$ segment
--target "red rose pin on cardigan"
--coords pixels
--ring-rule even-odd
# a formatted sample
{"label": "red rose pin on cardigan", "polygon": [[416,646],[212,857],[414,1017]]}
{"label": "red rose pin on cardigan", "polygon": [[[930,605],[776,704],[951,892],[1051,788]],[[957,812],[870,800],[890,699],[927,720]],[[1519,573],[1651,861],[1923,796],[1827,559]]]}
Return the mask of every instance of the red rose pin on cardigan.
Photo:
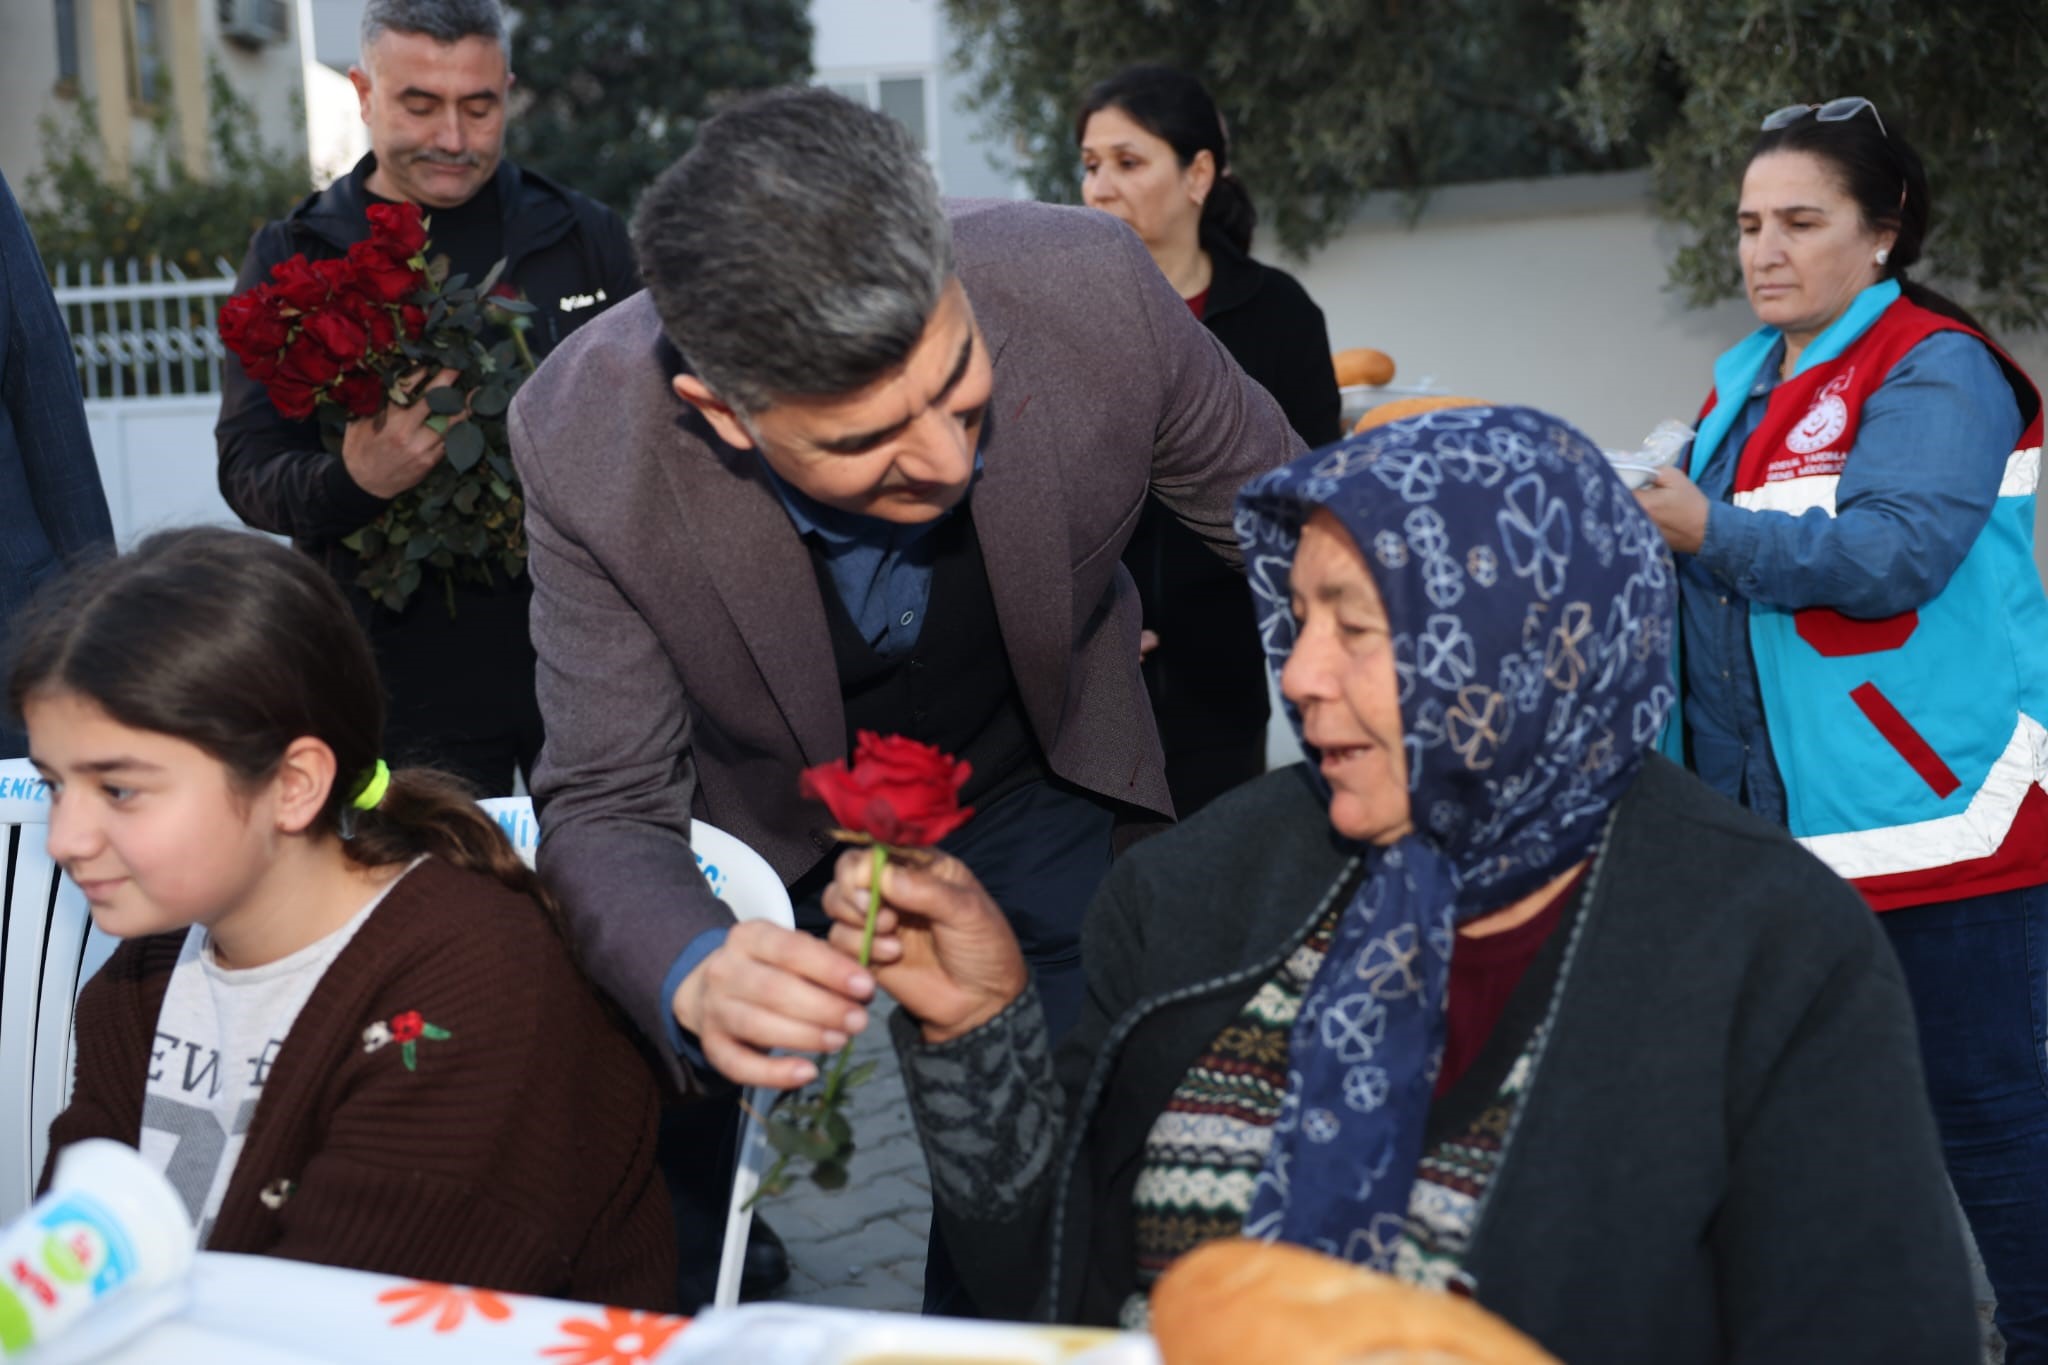
{"label": "red rose pin on cardigan", "polygon": [[420,1041],[442,1041],[452,1036],[449,1031],[425,1021],[417,1010],[401,1012],[389,1020],[371,1023],[362,1033],[363,1048],[366,1053],[372,1053],[392,1042],[401,1043],[401,1054],[404,1066],[409,1071],[417,1071],[417,1053]]}
{"label": "red rose pin on cardigan", "polygon": [[[851,761],[838,760],[804,770],[799,781],[803,796],[823,802],[842,827],[831,831],[839,841],[871,848],[871,882],[858,963],[867,968],[875,932],[883,870],[890,856],[914,865],[930,860],[930,848],[972,818],[973,808],[959,806],[959,792],[971,773],[970,765],[932,746],[898,736],[859,732]],[[778,1157],[763,1177],[754,1199],[778,1195],[789,1188],[788,1166],[794,1158],[809,1162],[812,1182],[829,1191],[844,1187],[854,1143],[850,1123],[839,1107],[845,1092],[865,1081],[875,1070],[873,1061],[849,1070],[853,1041],[846,1042],[817,1093],[787,1094],[764,1120],[765,1138]]]}

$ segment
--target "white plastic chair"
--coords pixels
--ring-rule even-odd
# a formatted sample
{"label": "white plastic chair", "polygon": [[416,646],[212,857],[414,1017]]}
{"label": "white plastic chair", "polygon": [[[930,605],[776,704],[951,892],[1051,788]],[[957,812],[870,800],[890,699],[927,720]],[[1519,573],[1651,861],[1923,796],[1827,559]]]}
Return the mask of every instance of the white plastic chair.
{"label": "white plastic chair", "polygon": [[[794,927],[793,908],[782,880],[760,854],[735,837],[701,820],[692,820],[689,839],[700,871],[737,920],[766,920],[787,928]],[[753,1115],[767,1112],[781,1092],[759,1087],[747,1089],[738,1142],[738,1154],[713,1305],[727,1308],[737,1304],[745,1251],[753,1214],[749,1205],[770,1157],[764,1131]],[[522,857],[532,865],[541,834],[528,797],[489,798],[480,803],[497,821]]]}
{"label": "white plastic chair", "polygon": [[0,1099],[0,1223],[11,1219],[27,1206],[47,1153],[49,1125],[68,1100],[73,1076],[73,1019],[77,992],[113,951],[119,942],[93,926],[83,894],[61,873],[47,851],[49,807],[46,787],[26,759],[0,759],[0,891],[4,904],[4,956],[0,956],[0,1095],[17,1098],[11,1107]]}

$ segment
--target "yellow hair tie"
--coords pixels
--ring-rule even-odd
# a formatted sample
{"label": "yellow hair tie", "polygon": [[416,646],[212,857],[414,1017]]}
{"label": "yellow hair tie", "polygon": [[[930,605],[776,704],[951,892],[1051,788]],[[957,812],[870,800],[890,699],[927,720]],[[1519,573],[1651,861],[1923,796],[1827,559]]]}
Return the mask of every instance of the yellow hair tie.
{"label": "yellow hair tie", "polygon": [[377,808],[389,789],[391,774],[386,762],[380,758],[376,762],[368,779],[353,798],[351,804],[356,810],[369,811]]}

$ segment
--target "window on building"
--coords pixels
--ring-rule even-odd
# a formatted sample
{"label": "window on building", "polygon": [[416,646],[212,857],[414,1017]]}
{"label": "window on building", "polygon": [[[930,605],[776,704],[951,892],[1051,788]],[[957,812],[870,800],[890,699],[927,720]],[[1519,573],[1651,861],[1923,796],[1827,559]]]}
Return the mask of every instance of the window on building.
{"label": "window on building", "polygon": [[925,90],[926,82],[922,76],[904,77],[882,78],[877,81],[877,108],[904,125],[911,133],[920,150],[930,151],[926,125]]}
{"label": "window on building", "polygon": [[817,83],[869,108],[881,111],[903,124],[927,159],[933,159],[933,108],[931,102],[932,83],[925,72],[896,70],[865,71],[855,70],[839,70],[818,73]]}
{"label": "window on building", "polygon": [[77,0],[55,0],[54,6],[57,50],[57,71],[60,84],[75,88],[80,82]]}
{"label": "window on building", "polygon": [[164,94],[164,86],[161,0],[132,0],[132,94],[138,103],[148,105],[156,104]]}

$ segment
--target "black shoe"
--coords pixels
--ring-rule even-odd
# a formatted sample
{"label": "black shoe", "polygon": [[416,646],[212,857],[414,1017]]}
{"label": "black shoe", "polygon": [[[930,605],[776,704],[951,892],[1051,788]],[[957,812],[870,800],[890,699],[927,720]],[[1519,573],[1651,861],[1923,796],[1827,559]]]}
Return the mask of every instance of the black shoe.
{"label": "black shoe", "polygon": [[780,1237],[758,1214],[752,1221],[742,1267],[740,1294],[742,1299],[754,1299],[770,1295],[787,1283],[791,1276],[791,1267],[786,1247]]}

